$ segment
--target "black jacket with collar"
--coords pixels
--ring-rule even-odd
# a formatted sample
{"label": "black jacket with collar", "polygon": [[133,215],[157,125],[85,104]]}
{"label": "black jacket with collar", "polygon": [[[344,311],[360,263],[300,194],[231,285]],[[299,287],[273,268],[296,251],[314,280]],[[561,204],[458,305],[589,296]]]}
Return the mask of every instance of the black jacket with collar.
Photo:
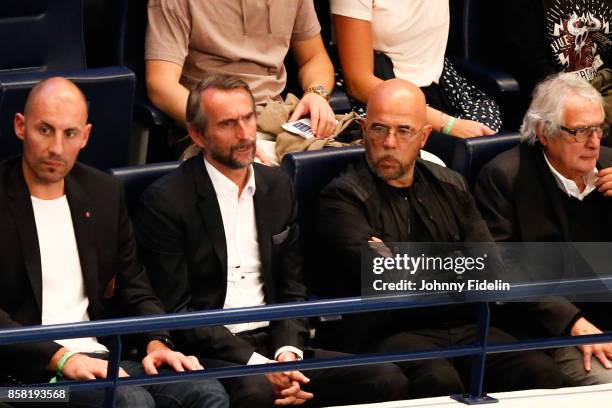
{"label": "black jacket with collar", "polygon": [[[165,313],[159,301],[154,295],[146,274],[138,262],[132,226],[128,217],[120,182],[111,176],[77,162],[65,180],[65,190],[70,209],[86,293],[89,303],[88,312],[91,320],[115,317],[119,314],[132,316]],[[0,163],[0,327],[4,328],[37,325],[41,324],[43,291],[40,252],[31,198],[23,174],[21,156]],[[52,373],[44,371],[53,354],[62,347],[53,341],[44,342],[15,344],[0,347],[1,371],[27,382],[51,377]],[[168,333],[160,332],[146,335],[148,339]]]}
{"label": "black jacket with collar", "polygon": [[[563,196],[544,158],[540,144],[530,145],[523,143],[496,157],[483,168],[474,187],[474,191],[478,206],[484,217],[495,240],[501,242],[572,242],[568,217],[563,205]],[[550,334],[559,335],[567,331],[580,316],[580,309],[564,298],[556,298],[550,302],[545,301],[525,304],[527,312]],[[612,149],[601,146],[597,167],[601,169],[612,166]],[[609,200],[609,210],[601,214],[601,227],[612,232],[612,200]],[[560,263],[569,254],[562,254],[558,258]],[[601,194],[595,191],[590,194]]]}
{"label": "black jacket with collar", "polygon": [[[385,200],[379,190],[380,186],[364,159],[335,179],[322,190],[319,201],[317,239],[324,254],[326,265],[322,267],[317,292],[327,296],[360,296],[360,290],[358,273],[361,269],[361,250],[371,237],[376,237],[385,242],[401,242],[401,234]],[[433,242],[492,242],[492,238],[480,214],[476,208],[465,179],[457,172],[419,158],[415,163],[414,195],[417,199],[415,206],[416,213],[425,226]]]}
{"label": "black jacket with collar", "polygon": [[[376,237],[385,242],[402,242],[399,230],[385,197],[378,189],[384,188],[363,160],[335,179],[322,190],[319,201],[317,231],[317,242],[320,248],[320,268],[316,270],[317,292],[327,297],[348,297],[361,295],[361,269],[362,253],[371,237]],[[461,243],[466,242],[493,242],[489,232],[476,207],[465,180],[454,171],[417,158],[415,166],[414,189],[416,215],[420,218],[433,242]],[[371,342],[375,342],[378,337],[387,335],[390,330],[397,332],[411,328],[461,324],[473,311],[470,305],[454,305],[444,309],[432,308],[410,310],[410,317],[399,323],[392,313],[382,312],[346,315],[340,321],[323,323],[316,331],[320,346],[350,352],[363,352],[369,350]]]}
{"label": "black jacket with collar", "polygon": [[[211,180],[205,168],[202,155],[198,155],[182,164],[179,168],[150,186],[141,197],[140,207],[135,220],[138,240],[150,278],[165,307],[171,312],[198,311],[223,308],[227,289],[227,254],[225,233],[218,200]],[[297,246],[296,201],[289,177],[279,170],[254,163],[256,190],[253,197],[265,301],[270,304],[305,300],[306,294],[301,275],[301,264]],[[175,332],[177,344],[189,351],[205,357],[245,364],[255,350],[253,346],[223,326],[197,328]],[[286,345],[304,348],[309,333],[303,319],[272,321],[269,330],[272,351]]]}

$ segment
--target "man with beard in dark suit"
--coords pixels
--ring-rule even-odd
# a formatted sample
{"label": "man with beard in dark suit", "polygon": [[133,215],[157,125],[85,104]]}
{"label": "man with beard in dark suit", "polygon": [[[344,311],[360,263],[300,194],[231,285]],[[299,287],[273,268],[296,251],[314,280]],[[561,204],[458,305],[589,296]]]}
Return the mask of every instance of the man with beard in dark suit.
{"label": "man with beard in dark suit", "polygon": [[[167,310],[174,312],[255,306],[306,300],[306,289],[302,282],[296,221],[296,200],[289,177],[279,170],[254,163],[256,132],[255,103],[247,84],[237,78],[218,75],[203,79],[190,93],[187,110],[190,138],[202,151],[170,174],[156,182],[145,191],[135,221],[138,239],[150,278]],[[265,375],[223,380],[234,406],[269,406],[273,404],[337,405],[393,399],[406,388],[404,375],[391,364],[373,366],[311,370],[308,377],[298,371],[269,373]],[[263,364],[292,361],[310,357],[337,357],[339,353],[310,349],[307,344],[309,332],[304,318],[270,322],[265,321],[199,328],[176,332],[177,344],[204,358],[220,359],[235,364]]]}

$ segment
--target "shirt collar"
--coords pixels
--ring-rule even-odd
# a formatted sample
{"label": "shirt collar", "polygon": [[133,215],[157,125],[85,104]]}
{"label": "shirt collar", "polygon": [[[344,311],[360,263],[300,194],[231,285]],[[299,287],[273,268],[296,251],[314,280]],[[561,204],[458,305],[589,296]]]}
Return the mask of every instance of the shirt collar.
{"label": "shirt collar", "polygon": [[581,201],[590,193],[596,189],[595,183],[597,179],[596,174],[598,172],[596,166],[587,174],[583,178],[585,185],[585,189],[581,192],[575,182],[565,177],[554,168],[549,161],[543,150],[542,152],[546,162],[552,173],[559,188],[568,195]]}
{"label": "shirt collar", "polygon": [[[217,169],[204,158],[205,168],[211,180],[217,196],[228,197],[237,199],[239,188],[235,183]],[[252,165],[248,165],[248,179],[242,193],[252,197],[255,193],[256,188],[254,172]]]}

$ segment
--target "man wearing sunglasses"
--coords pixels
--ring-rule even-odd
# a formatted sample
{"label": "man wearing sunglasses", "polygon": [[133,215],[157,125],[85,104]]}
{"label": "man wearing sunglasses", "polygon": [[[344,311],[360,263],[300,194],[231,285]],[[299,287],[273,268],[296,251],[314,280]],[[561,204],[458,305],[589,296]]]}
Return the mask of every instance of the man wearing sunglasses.
{"label": "man wearing sunglasses", "polygon": [[[573,74],[561,73],[548,78],[536,87],[532,101],[521,126],[522,144],[500,155],[484,167],[475,186],[475,198],[495,240],[511,242],[612,242],[612,149],[600,145],[602,140],[609,135],[609,127],[604,118],[604,103],[600,94],[589,83]],[[553,302],[539,302],[534,310],[537,324],[551,335],[581,335],[602,333],[599,328],[612,329],[612,320],[609,316],[609,303],[593,303],[573,304],[564,299],[557,299]],[[555,351],[555,358],[563,372],[581,385],[588,385],[612,382],[612,343],[563,348]]]}

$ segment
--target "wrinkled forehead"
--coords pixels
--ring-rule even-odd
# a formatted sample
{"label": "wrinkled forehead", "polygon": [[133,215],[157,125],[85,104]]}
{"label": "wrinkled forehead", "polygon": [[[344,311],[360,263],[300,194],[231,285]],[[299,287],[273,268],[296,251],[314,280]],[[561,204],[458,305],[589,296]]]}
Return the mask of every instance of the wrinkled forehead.
{"label": "wrinkled forehead", "polygon": [[375,124],[383,125],[388,127],[407,126],[418,128],[422,126],[425,120],[424,115],[422,115],[416,110],[410,109],[408,105],[400,106],[394,105],[386,107],[384,106],[378,106],[368,110],[368,113],[365,122],[367,126],[371,126]]}
{"label": "wrinkled forehead", "polygon": [[26,120],[31,121],[59,122],[67,124],[72,124],[72,126],[83,125],[87,122],[87,107],[85,101],[77,95],[69,93],[59,93],[48,95],[40,95],[35,98],[30,105],[26,113]]}
{"label": "wrinkled forehead", "polygon": [[246,90],[239,88],[227,90],[215,88],[210,88],[202,92],[201,99],[202,106],[208,111],[216,110],[218,112],[236,110],[237,108],[242,110],[247,109],[251,111],[255,109],[253,100],[251,96]]}

